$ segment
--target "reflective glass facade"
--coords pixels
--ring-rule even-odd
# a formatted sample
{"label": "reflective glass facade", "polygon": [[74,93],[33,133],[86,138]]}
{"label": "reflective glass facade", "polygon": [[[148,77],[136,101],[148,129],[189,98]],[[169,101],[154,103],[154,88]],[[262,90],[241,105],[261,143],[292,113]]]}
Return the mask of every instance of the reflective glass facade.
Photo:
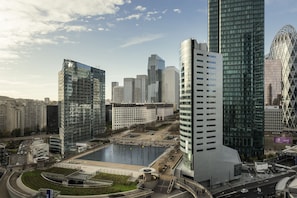
{"label": "reflective glass facade", "polygon": [[264,139],[263,135],[264,127],[264,0],[208,0],[208,27],[209,51],[214,52],[220,52],[223,56],[223,112],[224,116],[223,125],[223,129],[224,135],[223,140],[225,145],[237,149],[242,156],[249,157],[262,156],[264,153]]}
{"label": "reflective glass facade", "polygon": [[70,148],[74,143],[89,140],[100,133],[104,132],[105,124],[105,71],[95,68],[70,60],[64,60],[62,69],[59,73],[59,131],[62,144],[62,154]]}
{"label": "reflective glass facade", "polygon": [[297,34],[295,29],[290,25],[286,25],[278,32],[273,41],[271,47],[269,57],[274,60],[280,60],[282,67],[282,100],[283,118],[283,122],[285,127],[292,128],[297,128],[297,99],[296,101],[297,93]]}
{"label": "reflective glass facade", "polygon": [[165,68],[165,61],[157,55],[155,53],[148,58],[148,102],[162,102],[162,72]]}
{"label": "reflective glass facade", "polygon": [[264,71],[265,77],[264,76],[265,82],[265,105],[280,105],[281,99],[281,84],[282,82],[281,77],[281,73],[282,65],[280,60],[274,60],[270,58],[266,58],[265,61],[265,67]]}

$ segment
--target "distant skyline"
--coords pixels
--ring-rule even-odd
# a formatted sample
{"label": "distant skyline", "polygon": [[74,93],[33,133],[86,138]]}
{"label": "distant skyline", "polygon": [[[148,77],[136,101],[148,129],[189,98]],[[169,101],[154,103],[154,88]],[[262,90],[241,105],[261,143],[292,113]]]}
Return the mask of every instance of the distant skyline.
{"label": "distant skyline", "polygon": [[[182,41],[189,38],[194,38],[201,42],[207,42],[207,0],[162,0],[158,1],[142,0],[74,0],[70,2],[65,0],[53,0],[47,3],[36,0],[26,1],[16,0],[8,1],[0,0],[0,91],[0,95],[15,98],[22,98],[43,100],[46,96],[53,100],[58,100],[58,73],[62,67],[63,59],[71,59],[106,71],[106,98],[111,99],[111,81],[117,81],[121,86],[125,77],[136,77],[136,75],[147,74],[148,57],[152,54],[156,54],[165,60],[165,65],[179,67],[179,48]],[[274,37],[283,26],[290,24],[296,28],[297,0],[265,0],[265,55],[269,52],[270,45]]]}

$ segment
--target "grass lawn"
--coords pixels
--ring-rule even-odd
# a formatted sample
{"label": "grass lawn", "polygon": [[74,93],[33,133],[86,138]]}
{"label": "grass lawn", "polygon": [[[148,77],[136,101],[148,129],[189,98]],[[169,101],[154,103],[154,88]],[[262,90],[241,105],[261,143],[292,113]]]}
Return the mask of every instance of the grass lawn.
{"label": "grass lawn", "polygon": [[[127,176],[108,174],[104,173],[100,173],[95,176],[96,179],[104,179],[111,180],[114,182],[112,186],[108,187],[94,188],[89,188],[67,187],[60,184],[56,184],[46,180],[42,178],[41,173],[43,171],[37,170],[35,170],[33,171],[24,172],[22,176],[22,182],[27,186],[33,189],[38,191],[41,188],[46,188],[55,190],[59,191],[63,195],[86,195],[105,194],[121,192],[132,190],[137,188],[136,187],[137,183],[135,182],[130,182],[126,179],[130,178]],[[46,172],[50,172],[47,169]],[[74,169],[69,169],[72,170]]]}

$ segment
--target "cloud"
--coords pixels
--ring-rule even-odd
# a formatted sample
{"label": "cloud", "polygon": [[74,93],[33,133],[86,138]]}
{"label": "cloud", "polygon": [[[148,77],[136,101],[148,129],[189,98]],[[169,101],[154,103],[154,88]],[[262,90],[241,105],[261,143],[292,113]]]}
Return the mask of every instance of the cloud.
{"label": "cloud", "polygon": [[12,70],[10,69],[12,68],[8,67],[2,66],[4,67],[0,67],[0,71],[7,71]]}
{"label": "cloud", "polygon": [[157,11],[150,11],[146,13],[146,15],[145,20],[150,21],[156,21],[158,18],[158,16],[155,16],[160,13]]}
{"label": "cloud", "polygon": [[173,9],[173,11],[179,14],[181,13],[181,10],[179,9]]}
{"label": "cloud", "polygon": [[6,80],[0,80],[0,84],[4,85],[2,84],[7,85],[24,85],[25,83],[20,81],[10,80],[12,81]]}
{"label": "cloud", "polygon": [[65,32],[80,32],[89,31],[89,29],[88,28],[84,26],[73,25],[71,26],[66,26],[63,28],[67,31]]}
{"label": "cloud", "polygon": [[115,19],[118,21],[122,21],[136,19],[137,20],[143,15],[140,13],[136,14],[133,14],[126,17],[120,18]]}
{"label": "cloud", "polygon": [[107,28],[100,27],[99,26],[98,31],[109,31],[109,29]]}
{"label": "cloud", "polygon": [[137,7],[136,5],[135,10],[141,11],[145,11],[146,9],[147,8],[140,5],[138,6]]}
{"label": "cloud", "polygon": [[100,16],[95,19],[97,20],[104,20],[106,18],[104,16]]}
{"label": "cloud", "polygon": [[57,41],[51,40],[54,38],[47,37],[49,34],[64,31],[68,32],[77,31],[91,31],[91,28],[78,25],[77,27],[72,24],[75,22],[86,23],[80,19],[82,18],[99,17],[106,14],[114,14],[118,11],[120,6],[126,3],[131,3],[131,0],[82,0],[72,0],[70,4],[68,0],[53,0],[49,3],[44,3],[44,1],[36,0],[25,1],[19,0],[15,0],[11,1],[1,1],[0,8],[0,58],[0,62],[4,60],[18,58],[22,47],[27,47],[36,44],[42,45],[43,44],[53,44]]}
{"label": "cloud", "polygon": [[125,43],[120,46],[122,48],[129,47],[135,45],[137,45],[147,42],[159,39],[165,36],[162,34],[147,34],[149,35],[144,35],[139,37],[135,37],[130,39]]}
{"label": "cloud", "polygon": [[106,23],[106,25],[110,28],[116,27],[115,26],[115,24],[111,23]]}

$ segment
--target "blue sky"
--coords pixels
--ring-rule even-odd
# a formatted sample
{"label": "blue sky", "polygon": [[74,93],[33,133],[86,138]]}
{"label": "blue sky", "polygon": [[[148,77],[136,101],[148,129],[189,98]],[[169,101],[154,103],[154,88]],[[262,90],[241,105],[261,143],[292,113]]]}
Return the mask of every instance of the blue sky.
{"label": "blue sky", "polygon": [[[58,73],[62,67],[63,59],[70,59],[102,69],[106,71],[106,98],[110,98],[111,81],[118,81],[122,86],[124,77],[135,77],[139,74],[147,74],[147,65],[148,57],[152,54],[157,54],[165,60],[166,66],[174,66],[179,67],[179,46],[182,41],[189,38],[194,38],[201,42],[207,42],[207,0],[71,0],[53,0],[49,1],[41,0],[0,0],[0,95],[16,98],[27,98],[43,100],[46,96],[53,100],[58,100]],[[297,28],[297,0],[265,0],[265,53],[267,53],[274,36],[285,24],[290,24]]]}

